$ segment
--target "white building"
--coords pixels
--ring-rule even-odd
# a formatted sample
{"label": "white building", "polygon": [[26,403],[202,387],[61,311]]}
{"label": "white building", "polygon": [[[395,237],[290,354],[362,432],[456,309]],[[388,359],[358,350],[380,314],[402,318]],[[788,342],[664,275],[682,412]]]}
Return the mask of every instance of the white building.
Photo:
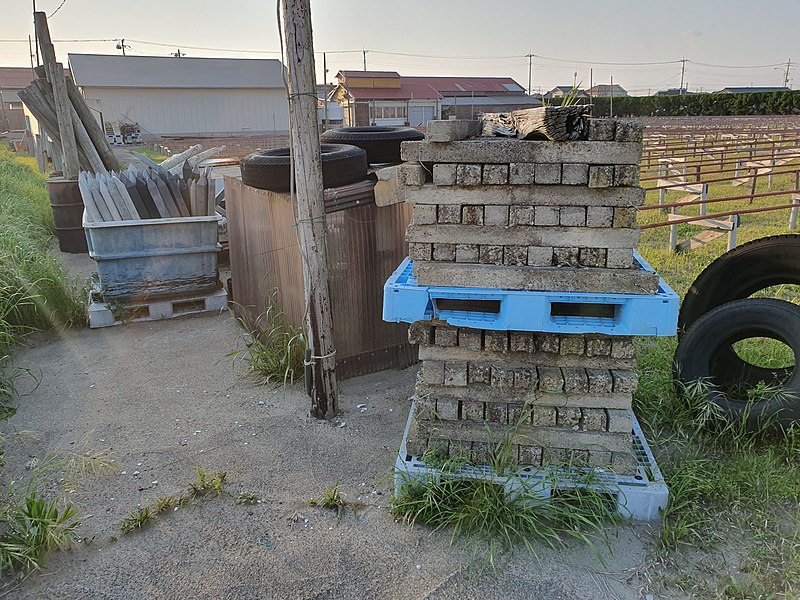
{"label": "white building", "polygon": [[89,106],[103,123],[138,124],[144,138],[170,135],[219,136],[283,133],[288,132],[288,104],[282,76],[283,65],[276,59],[249,59],[130,56],[113,55],[69,54],[69,63],[74,81],[81,90]]}

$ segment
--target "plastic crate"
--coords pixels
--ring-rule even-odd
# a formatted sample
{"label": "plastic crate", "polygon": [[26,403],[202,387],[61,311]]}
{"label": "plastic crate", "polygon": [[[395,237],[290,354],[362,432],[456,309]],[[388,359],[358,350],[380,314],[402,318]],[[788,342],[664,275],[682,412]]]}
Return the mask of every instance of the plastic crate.
{"label": "plastic crate", "polygon": [[[654,294],[598,294],[594,293],[504,290],[498,289],[419,286],[412,272],[413,262],[407,257],[384,285],[383,320],[389,322],[413,322],[423,320],[439,319],[455,326],[489,330],[506,330],[554,333],[593,333],[623,336],[675,336],[680,301],[678,296],[660,277],[658,291]],[[634,253],[641,269],[654,272],[651,266],[639,255]]]}

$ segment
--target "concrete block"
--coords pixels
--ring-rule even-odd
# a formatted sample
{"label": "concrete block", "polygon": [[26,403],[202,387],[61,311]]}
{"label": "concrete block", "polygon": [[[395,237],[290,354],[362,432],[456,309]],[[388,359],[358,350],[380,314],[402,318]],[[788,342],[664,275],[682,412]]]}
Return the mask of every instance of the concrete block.
{"label": "concrete block", "polygon": [[447,325],[437,325],[434,329],[434,344],[438,346],[449,347],[456,347],[458,344],[458,328]]}
{"label": "concrete block", "polygon": [[452,186],[456,185],[457,175],[456,177],[457,165],[451,164],[438,163],[433,166],[432,175],[432,180],[434,185],[445,186]]}
{"label": "concrete block", "polygon": [[568,394],[581,394],[589,392],[587,374],[585,369],[575,368],[565,368],[562,369],[564,381],[564,391]]}
{"label": "concrete block", "polygon": [[564,164],[562,167],[561,183],[565,185],[588,185],[588,164],[582,163],[573,163],[571,164]]}
{"label": "concrete block", "polygon": [[510,350],[513,352],[520,352],[531,353],[535,352],[535,337],[533,332],[515,331],[510,331]]}
{"label": "concrete block", "polygon": [[415,344],[428,345],[432,343],[434,330],[429,321],[415,321],[409,325],[408,334],[409,344]]}
{"label": "concrete block", "polygon": [[497,331],[487,330],[484,334],[484,347],[487,352],[500,352],[504,353],[509,351],[509,333],[506,331]]}
{"label": "concrete block", "polygon": [[633,338],[629,337],[614,337],[612,340],[612,345],[611,356],[615,358],[635,358],[635,346]]}
{"label": "concrete block", "polygon": [[484,225],[484,207],[479,205],[467,205],[462,207],[461,223],[467,225]]}
{"label": "concrete block", "polygon": [[488,164],[483,167],[482,183],[485,185],[503,185],[509,183],[509,165],[504,165]]}
{"label": "concrete block", "polygon": [[602,248],[581,248],[579,254],[579,265],[583,267],[594,267],[601,268],[606,266],[607,249]]}
{"label": "concrete block", "polygon": [[456,247],[456,252],[455,259],[457,263],[475,263],[479,262],[479,246],[476,244],[458,244]]}
{"label": "concrete block", "polygon": [[608,369],[587,369],[587,371],[589,393],[604,394],[610,394],[613,390],[613,379],[611,373]]}
{"label": "concrete block", "polygon": [[516,404],[508,404],[508,422],[510,426],[523,425],[530,425],[532,412],[530,406],[523,403]]}
{"label": "concrete block", "polygon": [[511,163],[509,166],[509,184],[520,185],[531,184],[535,183],[535,164],[531,163]]}
{"label": "concrete block", "polygon": [[557,419],[557,410],[555,407],[543,406],[537,406],[539,405],[533,407],[532,412],[532,425],[542,427],[552,427],[556,425]]}
{"label": "concrete block", "polygon": [[606,411],[603,409],[597,409],[585,408],[581,410],[582,416],[580,425],[580,429],[584,431],[606,431],[607,425],[607,420]]}
{"label": "concrete block", "polygon": [[421,370],[421,381],[430,385],[441,385],[444,383],[445,371],[445,363],[442,361],[424,361]]}
{"label": "concrete block", "polygon": [[410,141],[401,143],[401,160],[409,162],[438,163],[493,163],[498,164],[521,163],[547,163],[551,164],[574,163],[603,164],[638,164],[641,158],[642,146],[640,142],[619,143],[615,142],[581,141],[538,141],[483,137],[444,144],[426,141]]}
{"label": "concrete block", "polygon": [[438,207],[437,216],[437,222],[443,224],[461,224],[461,206],[455,205],[442,205]]}
{"label": "concrete block", "polygon": [[561,226],[577,226],[582,227],[586,226],[586,209],[583,207],[571,207],[561,207],[559,221]]}
{"label": "concrete block", "polygon": [[601,119],[595,118],[589,120],[589,132],[588,139],[592,141],[613,141],[615,137],[615,128],[616,122],[612,119]]}
{"label": "concrete block", "polygon": [[577,407],[557,407],[557,426],[562,427],[571,428],[580,424],[581,416],[581,409]]}
{"label": "concrete block", "polygon": [[455,261],[456,255],[456,245],[447,243],[433,243],[433,261],[441,261],[450,262]]}
{"label": "concrete block", "polygon": [[491,369],[491,385],[498,388],[509,389],[514,387],[514,371],[500,367],[492,366]]}
{"label": "concrete block", "polygon": [[636,474],[639,465],[638,461],[632,452],[628,451],[629,452],[612,452],[612,456],[611,467],[614,472],[618,474]]}
{"label": "concrete block", "polygon": [[633,208],[624,208],[618,207],[614,209],[613,227],[618,228],[631,228],[636,226],[637,209]]}
{"label": "concrete block", "polygon": [[581,334],[569,334],[560,336],[560,355],[583,355],[585,348],[585,337]]}
{"label": "concrete block", "polygon": [[635,392],[638,386],[638,376],[635,371],[621,370],[611,370],[611,374],[613,378],[613,391],[620,393],[631,393]]}
{"label": "concrete block", "polygon": [[538,185],[553,185],[561,183],[561,164],[547,164],[537,163],[535,167],[535,183]]}
{"label": "concrete block", "polygon": [[523,266],[527,265],[528,246],[504,246],[504,265]]}
{"label": "concrete block", "polygon": [[611,227],[613,223],[613,207],[595,207],[591,206],[586,209],[587,213],[586,222],[586,227],[601,228]]}
{"label": "concrete block", "polygon": [[459,342],[459,348],[470,350],[481,351],[483,344],[483,331],[477,329],[459,328],[458,336]]}
{"label": "concrete block", "polygon": [[617,120],[616,125],[615,137],[613,138],[618,142],[630,142],[641,143],[643,140],[643,130],[644,128],[641,122],[630,120]]}
{"label": "concrete block", "polygon": [[542,466],[558,466],[565,465],[568,461],[568,454],[566,449],[561,448],[543,447]]}
{"label": "concrete block", "polygon": [[560,219],[560,208],[552,206],[535,206],[535,213],[534,224],[537,226],[558,226]]}
{"label": "concrete block", "polygon": [[553,251],[553,265],[560,267],[579,267],[579,249],[574,247],[562,248],[555,247]]}
{"label": "concrete block", "polygon": [[469,363],[468,368],[468,375],[469,383],[490,384],[491,380],[491,370],[490,366]]}
{"label": "concrete block", "polygon": [[487,403],[486,410],[486,419],[488,422],[499,423],[505,425],[508,423],[508,405],[505,403]]}
{"label": "concrete block", "polygon": [[459,401],[441,399],[437,399],[436,406],[436,410],[437,418],[441,420],[456,421],[459,419]]}
{"label": "concrete block", "polygon": [[492,449],[488,443],[484,442],[472,442],[471,457],[474,462],[478,464],[487,464],[491,461]]}
{"label": "concrete block", "polygon": [[522,205],[523,206],[511,206],[509,209],[509,225],[514,226],[523,225],[530,226],[534,225],[534,207]]}
{"label": "concrete block", "polygon": [[509,206],[500,206],[488,205],[484,207],[484,225],[503,226],[508,226],[509,222]]}
{"label": "concrete block", "polygon": [[558,334],[546,333],[535,333],[535,340],[537,351],[544,353],[559,354],[560,348],[560,337]]}
{"label": "concrete block", "polygon": [[620,433],[631,433],[633,421],[631,411],[625,410],[618,410],[610,409],[605,411],[607,413],[608,421],[607,429],[609,432]]}
{"label": "concrete block", "polygon": [[629,269],[634,267],[634,260],[632,250],[631,248],[609,248],[607,251],[606,267],[610,269]]}
{"label": "concrete block", "polygon": [[453,386],[467,386],[467,363],[457,362],[445,362],[444,369],[444,385]]}
{"label": "concrete block", "polygon": [[614,186],[638,186],[640,183],[640,168],[635,165],[618,165],[615,167],[614,178]]}
{"label": "concrete block", "polygon": [[515,205],[556,206],[603,206],[607,207],[622,206],[641,206],[644,201],[645,190],[637,187],[624,187],[590,188],[582,186],[562,185],[517,185],[501,186],[487,185],[464,187],[456,187],[452,185],[441,185],[427,184],[423,186],[411,186],[403,188],[405,202],[412,204],[452,204],[465,205],[469,204],[502,206]]}
{"label": "concrete block", "polygon": [[519,448],[519,463],[523,465],[536,466],[541,466],[543,448],[535,446],[521,445]]}
{"label": "concrete block", "polygon": [[456,172],[456,184],[460,186],[471,186],[480,185],[482,181],[482,164],[458,164]]}
{"label": "concrete block", "polygon": [[563,392],[564,386],[564,382],[561,370],[560,368],[544,367],[537,368],[538,376],[538,390],[545,392]]}
{"label": "concrete block", "polygon": [[612,454],[610,451],[596,450],[589,450],[588,466],[593,467],[598,467],[607,469],[611,466]]}
{"label": "concrete block", "polygon": [[479,250],[479,261],[481,264],[494,265],[501,265],[503,262],[503,246],[495,245],[485,245],[481,244]]}
{"label": "concrete block", "polygon": [[425,138],[427,141],[440,143],[456,141],[480,135],[481,129],[481,121],[456,119],[457,120],[432,120],[427,122],[427,128]]}
{"label": "concrete block", "polygon": [[585,352],[587,357],[604,356],[610,356],[611,352],[612,342],[610,337],[601,335],[586,335],[585,338]]}
{"label": "concrete block", "polygon": [[528,253],[527,262],[528,266],[551,266],[553,263],[553,247],[548,247],[528,246]]}
{"label": "concrete block", "polygon": [[437,222],[437,207],[434,205],[414,205],[413,212],[413,222],[420,225],[433,224]]}
{"label": "concrete block", "polygon": [[416,163],[405,163],[400,165],[399,166],[397,172],[398,183],[401,185],[412,186],[420,186],[425,184],[429,180],[431,176],[427,169],[423,165]]}
{"label": "concrete block", "polygon": [[605,188],[613,186],[614,180],[614,167],[606,165],[607,166],[591,166],[589,169],[588,188]]}
{"label": "concrete block", "polygon": [[469,421],[483,421],[484,417],[484,402],[470,401],[464,401],[462,404],[462,419]]}
{"label": "concrete block", "polygon": [[514,387],[523,390],[530,390],[535,389],[538,382],[538,377],[535,369],[518,369],[514,371]]}
{"label": "concrete block", "polygon": [[432,260],[433,243],[413,243],[413,242],[409,244],[409,258],[413,261],[428,261]]}

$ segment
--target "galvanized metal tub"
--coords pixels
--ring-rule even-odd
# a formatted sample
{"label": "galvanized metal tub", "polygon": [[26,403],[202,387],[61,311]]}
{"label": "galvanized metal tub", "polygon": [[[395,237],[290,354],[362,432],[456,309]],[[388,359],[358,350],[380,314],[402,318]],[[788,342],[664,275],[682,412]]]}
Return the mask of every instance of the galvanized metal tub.
{"label": "galvanized metal tub", "polygon": [[217,235],[219,216],[207,216],[93,223],[88,221],[84,212],[83,224],[86,234],[89,256],[96,261],[98,274],[105,300],[147,298],[212,293],[221,287],[218,270],[218,254],[221,249]]}
{"label": "galvanized metal tub", "polygon": [[46,181],[54,222],[56,236],[58,240],[60,251],[68,253],[86,253],[88,248],[81,222],[84,206],[77,180],[68,180],[61,177],[51,177]]}

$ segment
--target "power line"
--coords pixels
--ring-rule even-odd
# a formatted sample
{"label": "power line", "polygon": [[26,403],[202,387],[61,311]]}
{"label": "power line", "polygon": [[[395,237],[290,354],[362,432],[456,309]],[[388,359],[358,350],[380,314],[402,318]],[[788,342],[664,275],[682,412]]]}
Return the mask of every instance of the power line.
{"label": "power line", "polygon": [[56,13],[58,13],[65,4],[67,0],[62,0],[62,1],[59,5],[47,18],[49,19],[53,17]]}

